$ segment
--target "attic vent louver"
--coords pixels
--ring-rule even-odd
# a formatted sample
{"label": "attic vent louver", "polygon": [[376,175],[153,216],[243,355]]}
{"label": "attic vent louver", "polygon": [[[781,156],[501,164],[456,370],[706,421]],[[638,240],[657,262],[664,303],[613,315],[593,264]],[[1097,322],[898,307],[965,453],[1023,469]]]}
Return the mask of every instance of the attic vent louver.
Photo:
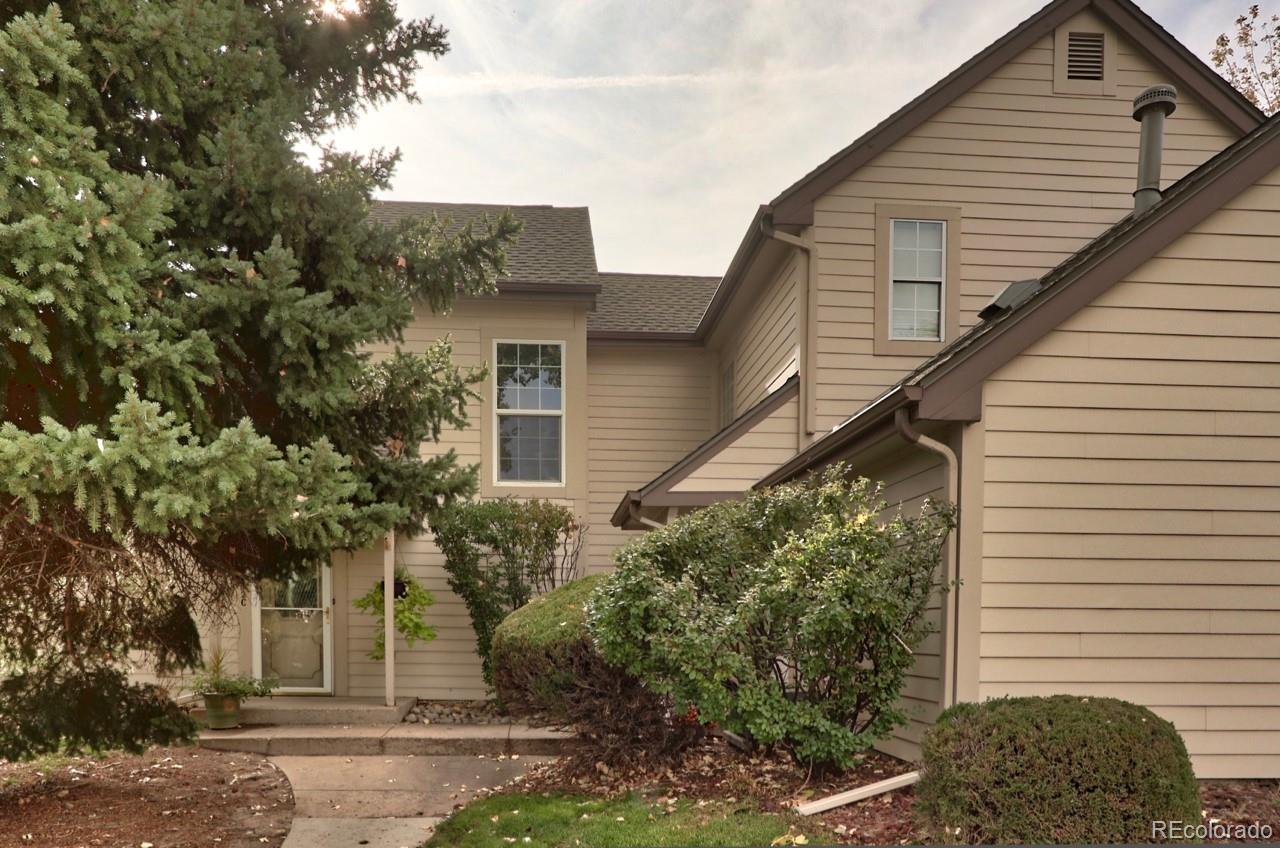
{"label": "attic vent louver", "polygon": [[1069,32],[1067,39],[1067,80],[1102,80],[1104,65],[1104,34],[1098,33]]}

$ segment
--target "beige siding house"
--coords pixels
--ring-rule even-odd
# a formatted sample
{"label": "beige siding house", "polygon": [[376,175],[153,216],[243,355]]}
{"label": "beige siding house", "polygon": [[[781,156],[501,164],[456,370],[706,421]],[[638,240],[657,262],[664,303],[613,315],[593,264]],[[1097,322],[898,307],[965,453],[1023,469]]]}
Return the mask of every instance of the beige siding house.
{"label": "beige siding house", "polygon": [[[1056,0],[760,208],[722,278],[603,273],[596,266],[586,209],[513,207],[526,226],[496,298],[463,300],[450,315],[421,314],[406,342],[410,348],[449,335],[459,364],[489,364],[493,373],[465,431],[447,434],[441,445],[481,469],[481,497],[548,497],[572,506],[589,526],[584,558],[589,570],[608,569],[619,545],[677,515],[839,462],[882,483],[890,508],[916,509],[926,496],[957,501],[961,525],[948,544],[945,575],[960,584],[930,609],[938,630],[922,647],[904,694],[912,720],[883,747],[912,758],[922,731],[951,702],[1007,695],[1067,692],[1113,695],[1149,705],[1182,730],[1200,776],[1280,776],[1280,210],[1280,130],[1128,0]],[[278,637],[291,609],[253,604],[229,633],[241,668],[309,661],[315,667],[295,681],[297,691],[375,697],[386,695],[386,666],[366,659],[374,622],[350,606],[384,574],[387,551],[338,556],[293,608],[326,610],[324,630]],[[425,536],[396,540],[392,555],[436,593],[437,641],[395,652],[396,692],[435,699],[484,695],[466,610],[448,591],[439,553]],[[1134,202],[1141,155],[1133,98],[1162,84],[1176,88],[1176,109],[1163,118],[1160,179]],[[378,218],[437,212],[461,222],[497,208],[425,203],[380,205]],[[510,362],[552,373],[538,393],[509,400],[501,385]]]}

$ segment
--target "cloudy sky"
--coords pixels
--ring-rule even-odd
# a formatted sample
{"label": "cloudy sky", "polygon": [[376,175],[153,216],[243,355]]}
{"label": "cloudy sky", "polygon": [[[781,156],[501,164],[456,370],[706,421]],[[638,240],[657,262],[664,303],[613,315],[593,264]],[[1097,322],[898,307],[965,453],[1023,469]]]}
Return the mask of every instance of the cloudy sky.
{"label": "cloudy sky", "polygon": [[[388,199],[590,206],[600,269],[721,275],[757,207],[1039,8],[1044,0],[474,0],[400,0],[403,16],[432,16],[450,30],[451,53],[424,68],[417,83],[422,102],[389,104],[333,138],[341,148],[399,147],[404,157]],[[1143,0],[1142,7],[1202,58],[1249,0]]]}

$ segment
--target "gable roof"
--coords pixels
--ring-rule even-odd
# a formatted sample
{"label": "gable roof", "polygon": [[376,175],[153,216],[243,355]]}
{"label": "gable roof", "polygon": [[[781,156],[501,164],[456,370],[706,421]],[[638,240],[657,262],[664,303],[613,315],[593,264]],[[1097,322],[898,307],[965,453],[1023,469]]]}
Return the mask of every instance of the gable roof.
{"label": "gable roof", "polygon": [[757,487],[783,482],[887,433],[886,426],[899,410],[913,407],[918,420],[976,420],[980,412],[977,393],[990,375],[1233,198],[1280,167],[1280,119],[1277,115],[1173,184],[1153,207],[1120,220],[1042,277],[1032,293],[992,319],[971,328],[862,409],[757,483]]}
{"label": "gable roof", "polygon": [[588,315],[587,325],[588,333],[595,338],[649,337],[655,334],[693,334],[720,281],[720,277],[602,272],[598,276],[601,288],[596,300],[596,311]]}
{"label": "gable roof", "polygon": [[703,505],[739,496],[742,492],[701,492],[681,494],[672,499],[662,497],[671,493],[672,487],[679,483],[765,419],[799,394],[799,376],[793,375],[775,390],[641,488],[624,493],[611,519],[613,526],[625,529],[642,529],[634,519],[642,506]]}
{"label": "gable roof", "polygon": [[1266,119],[1261,111],[1130,0],[1053,0],[978,54],[783,191],[768,204],[759,206],[696,332],[698,339],[707,336],[744,280],[757,255],[772,241],[763,231],[770,226],[795,230],[813,223],[813,203],[818,197],[957,99],[968,90],[1081,11],[1089,9],[1146,49],[1154,60],[1201,100],[1204,106],[1244,136]]}
{"label": "gable roof", "polygon": [[1129,0],[1054,0],[978,54],[783,191],[770,204],[775,225],[811,225],[813,218],[813,202],[864,164],[942,110],[954,100],[1080,12],[1089,9],[1148,51],[1156,62],[1186,85],[1203,103],[1207,109],[1244,135],[1264,120],[1264,115],[1246,98]]}
{"label": "gable roof", "polygon": [[589,210],[585,207],[558,207],[547,205],[513,205],[425,202],[375,201],[369,216],[378,223],[393,224],[403,219],[436,215],[450,222],[449,232],[456,232],[469,222],[497,216],[508,209],[523,225],[523,229],[507,252],[507,275],[499,281],[499,290],[548,290],[580,287],[593,292],[599,284]]}

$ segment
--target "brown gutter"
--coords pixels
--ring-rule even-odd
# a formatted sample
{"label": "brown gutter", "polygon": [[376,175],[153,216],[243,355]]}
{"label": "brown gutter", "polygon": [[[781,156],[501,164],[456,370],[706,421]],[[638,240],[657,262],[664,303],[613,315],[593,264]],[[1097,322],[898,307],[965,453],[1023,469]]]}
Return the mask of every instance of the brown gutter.
{"label": "brown gutter", "polygon": [[637,342],[658,343],[671,346],[696,346],[700,343],[695,332],[646,331],[592,330],[588,327],[587,334],[588,343],[617,344],[624,344]]}
{"label": "brown gutter", "polygon": [[696,331],[697,340],[704,340],[720,316],[728,306],[765,239],[760,226],[770,211],[770,207],[762,205],[757,210],[748,229],[711,301],[704,312]]}

